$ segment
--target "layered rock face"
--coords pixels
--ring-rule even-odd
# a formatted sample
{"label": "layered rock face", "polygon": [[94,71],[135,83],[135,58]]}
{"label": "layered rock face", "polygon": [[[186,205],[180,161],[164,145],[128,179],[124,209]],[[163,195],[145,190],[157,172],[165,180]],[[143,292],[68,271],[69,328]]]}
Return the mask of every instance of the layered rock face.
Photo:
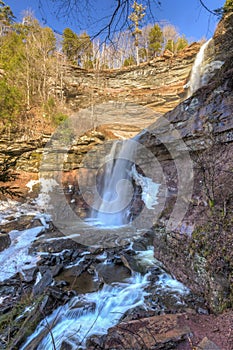
{"label": "layered rock face", "polygon": [[[229,46],[229,38],[233,39],[233,14],[229,14],[220,24],[217,30],[215,47],[217,55],[226,61],[222,67],[214,76],[207,85],[198,90],[188,99],[164,116],[168,124],[160,125],[156,122],[147,133],[143,134],[140,140],[153,154],[155,158],[159,160],[164,172],[168,193],[165,208],[155,226],[155,257],[164,263],[167,269],[187,285],[204,296],[212,310],[219,312],[228,307],[232,307],[233,294],[232,285],[233,266],[232,245],[232,221],[233,163],[232,159],[233,143],[233,125],[232,110],[233,106],[232,81],[233,64],[232,57],[232,50],[228,50]],[[169,217],[179,201],[181,210],[184,202],[189,200],[188,195],[192,195],[189,207],[186,211],[183,221],[175,228],[170,230],[168,226]],[[190,170],[182,160],[186,151],[192,161],[193,181],[193,188],[190,179]],[[179,191],[185,177],[190,185],[186,192]],[[173,133],[174,128],[178,132],[184,144],[174,140]]]}
{"label": "layered rock face", "polygon": [[77,67],[66,67],[64,83],[66,87],[65,94],[68,102],[73,109],[85,108],[93,104],[109,101],[124,101],[136,103],[152,108],[156,112],[162,114],[172,109],[186,97],[187,92],[184,87],[187,82],[196,55],[200,48],[200,43],[194,43],[175,56],[165,52],[163,56],[156,58],[150,62],[131,67],[114,70],[95,72],[86,71]]}

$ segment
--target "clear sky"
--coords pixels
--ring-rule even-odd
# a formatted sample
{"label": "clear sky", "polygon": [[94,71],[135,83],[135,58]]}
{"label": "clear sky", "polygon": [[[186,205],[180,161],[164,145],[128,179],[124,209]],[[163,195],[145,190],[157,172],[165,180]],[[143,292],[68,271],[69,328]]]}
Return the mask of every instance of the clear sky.
{"label": "clear sky", "polygon": [[[202,7],[199,0],[161,0],[161,7],[157,7],[153,8],[154,16],[156,20],[161,21],[166,20],[171,24],[175,25],[178,29],[180,34],[184,34],[190,41],[198,40],[204,37],[209,38],[212,36],[217,22],[216,18]],[[33,11],[35,16],[40,22],[41,24],[45,24],[61,33],[67,26],[77,33],[86,30],[89,35],[93,35],[100,27],[103,23],[93,21],[93,13],[100,18],[111,12],[110,9],[116,2],[116,0],[95,0],[94,2],[96,7],[89,20],[84,17],[80,28],[80,17],[79,20],[79,24],[74,20],[75,14],[74,12],[73,15],[72,20],[63,15],[57,18],[55,10],[56,6],[49,1],[51,0],[5,0],[5,3],[10,6],[19,21],[22,17],[22,12],[29,9]],[[220,7],[224,4],[225,0],[202,0],[208,8],[212,10]],[[38,6],[41,2],[42,7]],[[78,1],[82,3],[82,0]]]}

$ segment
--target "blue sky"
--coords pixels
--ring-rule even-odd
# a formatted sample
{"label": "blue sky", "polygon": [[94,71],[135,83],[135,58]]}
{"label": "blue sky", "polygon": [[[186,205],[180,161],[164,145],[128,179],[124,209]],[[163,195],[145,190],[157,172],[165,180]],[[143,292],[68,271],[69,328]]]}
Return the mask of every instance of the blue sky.
{"label": "blue sky", "polygon": [[[178,28],[180,34],[184,34],[190,41],[198,40],[204,37],[209,39],[213,34],[216,24],[216,18],[205,10],[200,4],[199,0],[161,0],[161,8],[157,7],[153,8],[154,17],[159,21],[163,21],[165,20],[174,25]],[[42,8],[39,8],[39,0],[6,0],[4,2],[10,6],[18,20],[21,19],[23,10],[31,9],[34,13],[35,17],[43,24],[44,23],[57,31],[62,32],[64,28],[69,27],[73,30],[78,33],[85,30],[91,35],[97,31],[104,22],[99,22],[93,21],[93,17],[87,19],[83,19],[81,27],[79,18],[79,25],[74,18],[68,19],[64,16],[60,18],[56,18],[55,7],[49,0],[40,0],[42,4]],[[96,7],[93,12],[93,14],[100,18],[109,14],[112,7],[116,2],[115,0],[95,0],[94,2]],[[220,7],[224,4],[225,0],[203,0],[207,7],[212,10]]]}

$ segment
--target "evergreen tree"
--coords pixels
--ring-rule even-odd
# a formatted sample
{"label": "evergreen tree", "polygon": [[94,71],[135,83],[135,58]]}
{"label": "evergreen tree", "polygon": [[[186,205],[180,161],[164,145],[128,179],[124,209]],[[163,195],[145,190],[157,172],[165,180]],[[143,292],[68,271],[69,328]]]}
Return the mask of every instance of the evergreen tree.
{"label": "evergreen tree", "polygon": [[9,25],[13,23],[15,19],[15,17],[10,7],[3,2],[5,1],[0,0],[0,23],[4,24],[5,25]]}
{"label": "evergreen tree", "polygon": [[1,0],[0,1],[0,36],[4,35],[8,33],[10,29],[10,26],[13,24],[15,17],[10,7],[7,5]]}
{"label": "evergreen tree", "polygon": [[142,33],[142,30],[140,29],[141,23],[145,15],[145,11],[146,7],[142,7],[144,6],[142,4],[138,4],[135,0],[132,6],[133,12],[130,14],[129,19],[132,21],[133,25],[133,31],[132,33],[134,37],[135,41],[136,54],[136,58],[137,66],[139,63],[139,37]]}
{"label": "evergreen tree", "polygon": [[77,53],[78,61],[79,65],[86,69],[93,68],[93,61],[92,63],[93,55],[93,46],[89,35],[85,32],[84,32],[78,36],[77,45]]}
{"label": "evergreen tree", "polygon": [[133,56],[130,56],[124,60],[123,66],[126,67],[131,66],[137,64]]}
{"label": "evergreen tree", "polygon": [[2,122],[4,119],[4,123],[12,122],[19,112],[23,104],[24,98],[24,79],[25,67],[23,45],[22,37],[12,30],[11,32],[6,33],[1,37],[0,44],[0,66],[2,70],[3,74],[0,80],[0,116]]}
{"label": "evergreen tree", "polygon": [[184,34],[183,36],[178,38],[175,46],[176,48],[176,52],[180,52],[181,51],[186,47],[188,46],[188,41],[185,37]]}
{"label": "evergreen tree", "polygon": [[6,78],[1,78],[0,81],[0,126],[1,124],[5,126],[6,126],[15,122],[16,118],[20,112],[22,108],[22,95],[20,89],[12,85],[7,82]]}
{"label": "evergreen tree", "polygon": [[231,12],[233,11],[233,0],[226,0],[226,1],[223,7],[223,11],[224,13]]}
{"label": "evergreen tree", "polygon": [[167,42],[165,46],[165,50],[168,50],[174,53],[175,49],[175,44],[174,40],[170,39],[168,40],[167,41]]}
{"label": "evergreen tree", "polygon": [[171,40],[173,39],[168,40],[166,46],[165,45],[165,50],[168,50],[172,52],[172,53],[176,53],[181,51],[186,47],[188,46],[188,41],[185,37],[184,34],[182,37],[178,37],[177,41]]}
{"label": "evergreen tree", "polygon": [[65,28],[67,29],[64,29],[63,33],[62,50],[66,57],[73,62],[76,62],[77,64],[78,56],[78,52],[79,42],[77,34],[73,32],[70,28]]}
{"label": "evergreen tree", "polygon": [[163,39],[163,33],[159,25],[157,24],[155,24],[151,29],[149,33],[149,54],[152,59],[155,55],[156,55],[160,54],[162,49]]}

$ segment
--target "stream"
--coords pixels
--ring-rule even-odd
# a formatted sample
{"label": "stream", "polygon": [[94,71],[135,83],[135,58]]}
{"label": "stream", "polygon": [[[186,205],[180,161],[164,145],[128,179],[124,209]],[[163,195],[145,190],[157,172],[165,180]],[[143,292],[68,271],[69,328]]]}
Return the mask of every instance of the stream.
{"label": "stream", "polygon": [[[122,279],[122,281],[109,283],[104,283],[101,288],[96,292],[81,294],[76,296],[63,306],[58,307],[50,316],[42,320],[33,334],[21,348],[21,350],[37,349],[38,350],[52,350],[54,345],[57,350],[61,349],[64,344],[69,345],[71,349],[85,349],[87,339],[93,335],[98,336],[106,334],[109,328],[115,326],[124,316],[130,310],[140,307],[140,309],[146,311],[153,310],[153,305],[148,302],[149,298],[151,294],[150,290],[151,282],[150,278],[152,274],[149,268],[157,266],[158,262],[153,257],[153,250],[150,246],[148,250],[141,252],[137,252],[137,260],[146,273],[133,272],[131,277]],[[165,272],[161,270],[156,283],[151,290],[156,288],[158,293],[169,294],[176,296],[177,305],[182,304],[184,295],[188,295],[190,291],[182,284]],[[104,259],[103,263],[107,268],[111,263]],[[38,338],[39,344],[36,343]],[[98,276],[93,277],[98,279]]]}

